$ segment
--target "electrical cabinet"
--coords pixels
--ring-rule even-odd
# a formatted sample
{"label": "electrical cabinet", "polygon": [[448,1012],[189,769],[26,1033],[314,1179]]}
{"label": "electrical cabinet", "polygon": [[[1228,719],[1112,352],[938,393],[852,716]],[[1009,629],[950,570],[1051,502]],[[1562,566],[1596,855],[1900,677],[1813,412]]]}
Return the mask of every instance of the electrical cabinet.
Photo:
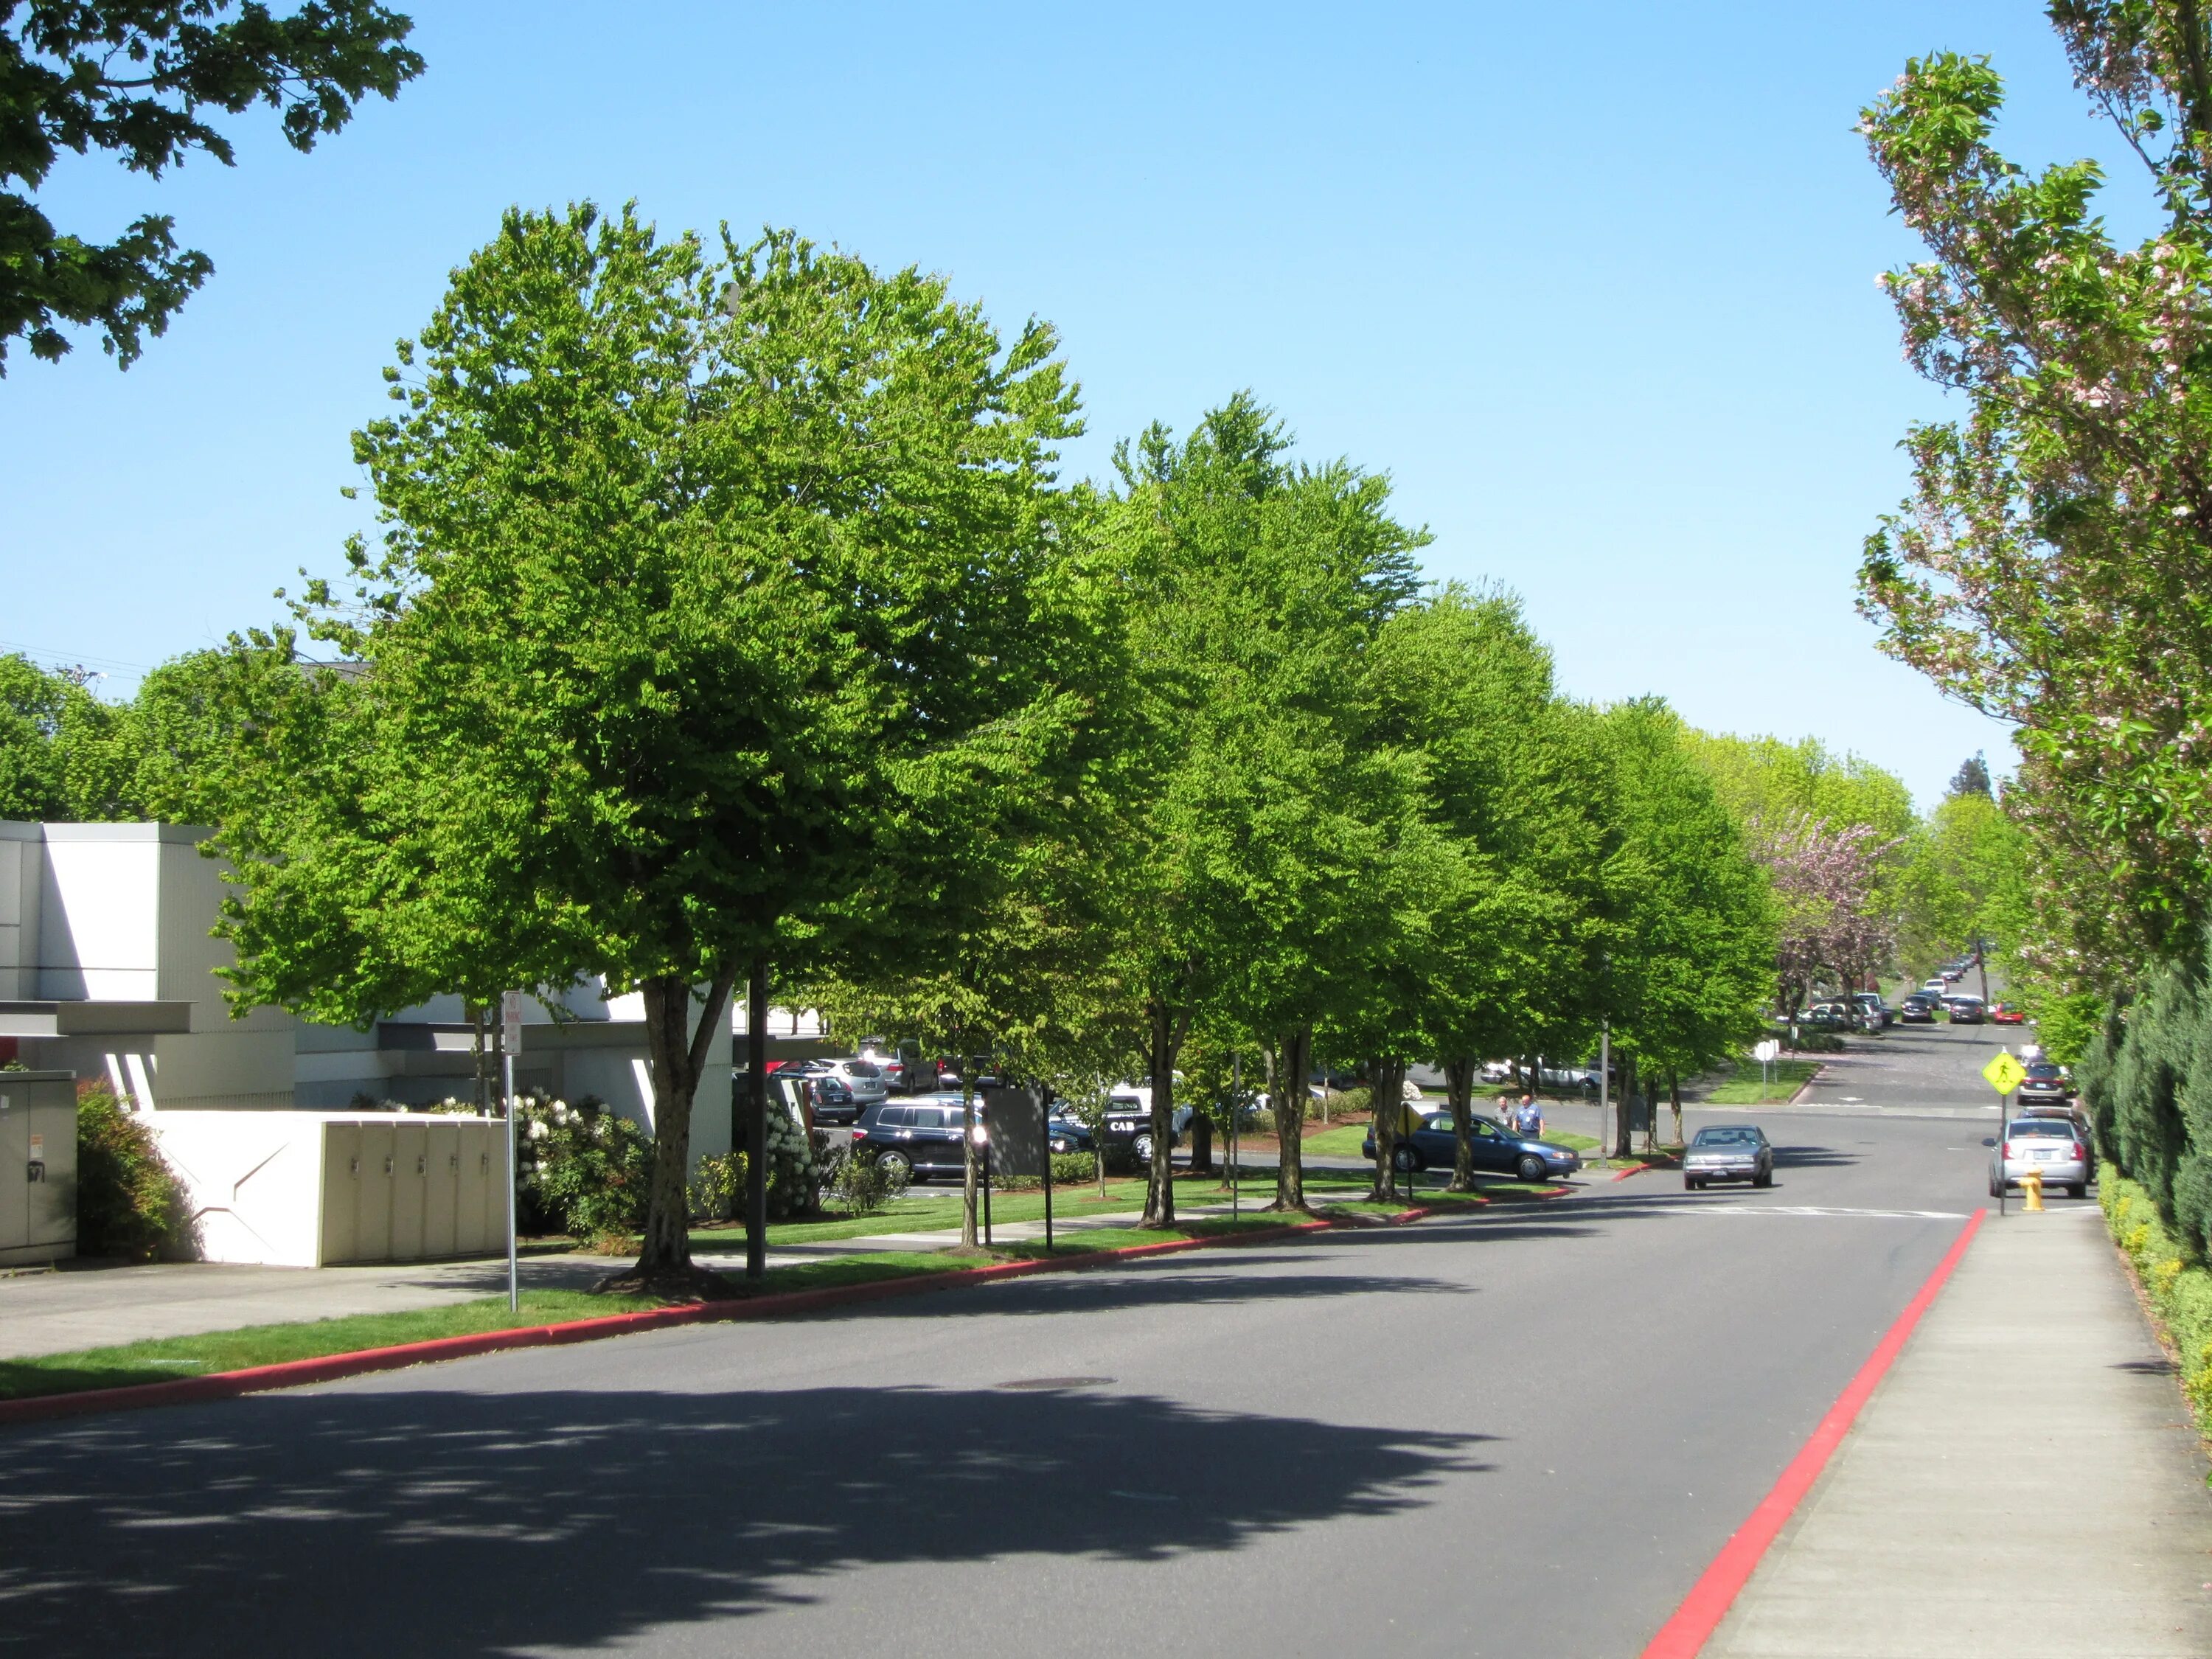
{"label": "electrical cabinet", "polygon": [[36,1265],[76,1255],[77,1141],[75,1075],[70,1072],[0,1072],[0,1266]]}

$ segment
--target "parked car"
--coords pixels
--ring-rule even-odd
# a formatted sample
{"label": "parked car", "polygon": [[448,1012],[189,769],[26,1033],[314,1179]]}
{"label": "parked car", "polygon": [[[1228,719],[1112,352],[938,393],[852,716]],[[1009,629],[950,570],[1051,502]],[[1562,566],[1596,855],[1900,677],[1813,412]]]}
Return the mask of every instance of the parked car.
{"label": "parked car", "polygon": [[1898,1012],[1899,1022],[1902,1024],[1917,1023],[1935,1024],[1936,1010],[1940,1006],[1937,999],[1931,994],[1923,991],[1910,994],[1902,1000]]}
{"label": "parked car", "polygon": [[1992,1152],[1989,1191],[1992,1197],[2018,1184],[2031,1169],[2039,1172],[2045,1187],[2063,1187],[2073,1198],[2085,1197],[2094,1170],[2087,1139],[2069,1118],[2057,1116],[2016,1116],[2007,1123],[2002,1138]]}
{"label": "parked car", "polygon": [[1761,1128],[1753,1125],[1716,1125],[1700,1128],[1686,1151],[1683,1167],[1686,1189],[1700,1189],[1711,1182],[1746,1180],[1759,1188],[1772,1186],[1774,1151]]}
{"label": "parked car", "polygon": [[962,1174],[965,1166],[961,1106],[939,1101],[890,1103],[880,1100],[862,1109],[853,1133],[854,1155],[889,1169],[902,1168],[919,1183],[934,1176]]}
{"label": "parked car", "polygon": [[[1152,1122],[1152,1091],[1148,1085],[1135,1085],[1116,1091],[1109,1097],[1103,1123],[1104,1149],[1109,1162],[1128,1162],[1140,1166],[1151,1164],[1154,1143]],[[1171,1133],[1170,1146],[1181,1144],[1180,1129],[1188,1121],[1185,1112],[1178,1112]]]}
{"label": "parked car", "polygon": [[[1579,1153],[1538,1139],[1512,1133],[1479,1116],[1469,1124],[1474,1167],[1480,1171],[1512,1174],[1522,1181],[1534,1182],[1571,1176],[1582,1168]],[[1454,1168],[1457,1147],[1450,1112],[1426,1114],[1413,1134],[1401,1139],[1394,1151],[1394,1164],[1401,1172],[1412,1172],[1432,1167]],[[1363,1142],[1362,1155],[1371,1161],[1376,1156],[1375,1139],[1371,1127]]]}
{"label": "parked car", "polygon": [[2064,1067],[2048,1060],[2037,1060],[2027,1065],[2025,1076],[2018,1086],[2017,1097],[2021,1105],[2060,1103],[2073,1100],[2076,1092]]}
{"label": "parked car", "polygon": [[1826,1030],[1846,1030],[1856,1027],[1861,1022],[1857,1009],[1852,1005],[1836,1000],[1828,1000],[1812,1005],[1801,1018],[1801,1024]]}
{"label": "parked car", "polygon": [[812,1099],[814,1122],[823,1127],[841,1127],[856,1122],[866,1103],[858,1100],[848,1081],[833,1073],[810,1074],[787,1068],[779,1077],[798,1076],[807,1085]]}
{"label": "parked car", "polygon": [[1950,1023],[1954,1024],[1980,1024],[1985,1022],[1985,1007],[1978,997],[1961,994],[1946,999],[1945,1006]]}
{"label": "parked car", "polygon": [[1927,980],[1921,988],[1923,992],[1940,999],[1948,995],[1951,981],[1948,976],[1938,975]]}
{"label": "parked car", "polygon": [[1050,1151],[1054,1154],[1091,1152],[1097,1144],[1093,1132],[1068,1107],[1056,1107],[1048,1119],[1048,1139]]}
{"label": "parked car", "polygon": [[1990,1006],[1988,1018],[1990,1024],[2016,1025],[2025,1024],[2027,1017],[2022,1009],[2002,1000]]}
{"label": "parked car", "polygon": [[1872,1030],[1887,1030],[1894,1021],[1895,1012],[1879,993],[1862,993],[1856,994],[1852,1000]]}
{"label": "parked car", "polygon": [[799,1071],[799,1075],[813,1080],[834,1076],[846,1085],[854,1098],[864,1105],[884,1100],[890,1091],[884,1069],[874,1061],[860,1058],[809,1060]]}

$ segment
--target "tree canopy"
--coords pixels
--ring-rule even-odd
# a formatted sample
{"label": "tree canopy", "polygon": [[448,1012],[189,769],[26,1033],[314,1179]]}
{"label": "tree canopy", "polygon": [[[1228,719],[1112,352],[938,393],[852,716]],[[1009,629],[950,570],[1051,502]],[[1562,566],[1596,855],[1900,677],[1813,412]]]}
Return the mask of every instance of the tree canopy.
{"label": "tree canopy", "polygon": [[197,152],[233,166],[234,145],[210,116],[241,113],[258,103],[276,110],[285,141],[303,153],[346,125],[360,100],[373,94],[389,99],[424,69],[422,58],[405,44],[411,21],[374,0],[310,0],[283,16],[258,0],[15,0],[0,15],[0,375],[10,340],[26,337],[33,357],[57,361],[71,349],[65,328],[97,327],[103,348],[126,368],[215,269],[206,253],[177,245],[172,215],[143,215],[109,243],[58,230],[38,205],[38,193],[61,154],[109,153],[130,171],[156,179]]}

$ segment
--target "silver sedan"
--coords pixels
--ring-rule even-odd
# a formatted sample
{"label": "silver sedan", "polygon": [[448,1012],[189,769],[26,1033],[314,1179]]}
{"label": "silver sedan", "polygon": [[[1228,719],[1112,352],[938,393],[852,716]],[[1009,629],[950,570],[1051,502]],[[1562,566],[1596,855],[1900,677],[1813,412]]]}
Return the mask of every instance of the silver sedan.
{"label": "silver sedan", "polygon": [[2088,1144],[2077,1126],[2066,1117],[2016,1117],[2006,1125],[2004,1135],[1993,1152],[1990,1176],[1990,1195],[1997,1197],[2003,1189],[2016,1187],[2033,1170],[2045,1187],[2063,1187],[2075,1198],[2085,1197],[2094,1172]]}
{"label": "silver sedan", "polygon": [[1684,1170],[1686,1188],[1700,1189],[1711,1182],[1745,1180],[1759,1188],[1771,1187],[1773,1176],[1773,1148],[1760,1128],[1754,1125],[1710,1126],[1699,1130],[1686,1151]]}

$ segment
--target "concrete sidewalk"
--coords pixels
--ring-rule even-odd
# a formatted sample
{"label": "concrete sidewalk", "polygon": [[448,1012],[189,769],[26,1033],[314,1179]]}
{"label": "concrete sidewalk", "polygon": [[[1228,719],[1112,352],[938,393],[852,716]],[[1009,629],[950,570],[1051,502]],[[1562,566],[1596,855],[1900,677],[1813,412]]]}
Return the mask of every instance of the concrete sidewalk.
{"label": "concrete sidewalk", "polygon": [[[174,1264],[0,1275],[0,1360],[257,1325],[411,1310],[505,1293],[505,1259],[309,1268],[209,1264]],[[775,1248],[768,1258],[772,1267],[856,1253],[939,1251],[957,1243],[957,1230],[899,1231]],[[525,1288],[585,1290],[626,1264],[624,1259],[564,1253],[524,1256],[518,1267]],[[1142,1217],[1134,1212],[1057,1219],[1054,1236],[1138,1226]],[[1000,1245],[1042,1241],[1042,1220],[998,1224],[992,1236]],[[735,1254],[698,1251],[699,1263],[731,1274],[743,1273],[742,1249]],[[1229,1204],[1183,1205],[1178,1210],[1186,1219],[1229,1212]]]}
{"label": "concrete sidewalk", "polygon": [[1989,1218],[1857,1423],[1704,1651],[1705,1659],[1927,1659],[2003,1655],[2008,1659],[2201,1659],[2212,1653],[2212,1507],[2203,1449],[2169,1367],[2152,1336],[2095,1209]]}

